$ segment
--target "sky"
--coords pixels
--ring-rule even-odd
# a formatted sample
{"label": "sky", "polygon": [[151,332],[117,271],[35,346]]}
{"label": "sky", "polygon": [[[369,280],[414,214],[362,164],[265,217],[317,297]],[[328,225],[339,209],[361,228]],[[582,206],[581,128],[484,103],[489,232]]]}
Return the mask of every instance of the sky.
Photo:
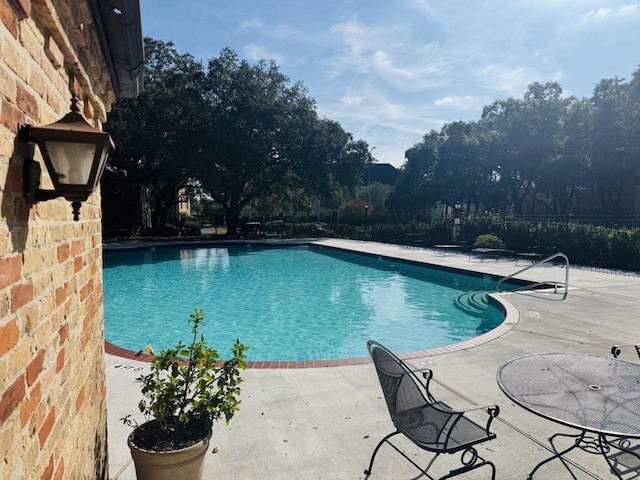
{"label": "sky", "polygon": [[190,54],[206,63],[228,46],[249,63],[275,60],[280,70],[293,83],[301,81],[316,102],[318,116],[339,122],[357,140],[366,140],[377,162],[402,166],[405,151],[417,143],[432,129],[439,130],[447,122],[479,120],[484,106],[509,97],[522,98],[530,83],[558,81],[566,95],[589,98],[599,80],[617,77],[628,80],[640,64],[640,1],[628,0],[236,0],[141,0],[143,34],[158,40],[173,42],[178,52]]}

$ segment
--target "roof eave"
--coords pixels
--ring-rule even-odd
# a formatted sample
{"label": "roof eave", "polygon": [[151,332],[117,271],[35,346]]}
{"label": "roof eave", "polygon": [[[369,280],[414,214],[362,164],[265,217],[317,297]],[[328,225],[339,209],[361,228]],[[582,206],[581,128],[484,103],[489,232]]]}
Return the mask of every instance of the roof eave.
{"label": "roof eave", "polygon": [[141,13],[139,0],[111,0],[107,2],[96,0],[88,0],[95,19],[104,57],[110,73],[116,96],[120,98],[130,98],[138,96],[143,90],[144,58],[144,44],[141,23]]}

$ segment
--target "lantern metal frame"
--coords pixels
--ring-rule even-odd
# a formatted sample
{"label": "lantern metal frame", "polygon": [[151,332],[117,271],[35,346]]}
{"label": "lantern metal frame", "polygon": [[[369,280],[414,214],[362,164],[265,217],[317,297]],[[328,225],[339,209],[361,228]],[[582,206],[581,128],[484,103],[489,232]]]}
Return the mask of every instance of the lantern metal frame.
{"label": "lantern metal frame", "polygon": [[[23,176],[23,195],[28,205],[56,198],[63,197],[72,202],[74,221],[78,220],[81,203],[87,200],[99,183],[106,164],[109,152],[115,147],[109,134],[92,126],[80,112],[77,96],[73,95],[71,103],[71,111],[55,123],[45,126],[21,125],[18,132],[18,139],[24,143],[36,143],[41,151],[43,160],[53,184],[54,190],[40,190],[41,164],[31,158],[24,159]],[[62,163],[60,159],[52,158],[52,141],[61,149],[70,148],[65,152],[65,160],[70,174],[84,171],[82,183],[72,182],[71,177],[75,178],[75,175],[68,175],[56,169]],[[72,158],[71,152],[79,147],[92,147],[91,165],[87,172],[86,163],[90,158]]]}

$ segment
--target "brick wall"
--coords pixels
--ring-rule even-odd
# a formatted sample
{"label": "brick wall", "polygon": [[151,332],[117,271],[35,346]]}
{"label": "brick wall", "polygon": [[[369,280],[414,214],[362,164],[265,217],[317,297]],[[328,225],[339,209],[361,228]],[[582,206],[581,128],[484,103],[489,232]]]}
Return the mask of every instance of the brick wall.
{"label": "brick wall", "polygon": [[[70,203],[63,199],[41,202],[29,208],[22,198],[22,167],[24,158],[32,155],[41,162],[40,151],[15,139],[19,124],[45,125],[56,121],[68,112],[72,91],[82,100],[85,116],[100,125],[115,98],[86,0],[0,0],[0,479],[83,479],[106,478],[106,418],[103,328],[101,224],[100,195],[95,193],[81,206],[80,221],[74,223]],[[43,165],[43,189],[52,187]]]}

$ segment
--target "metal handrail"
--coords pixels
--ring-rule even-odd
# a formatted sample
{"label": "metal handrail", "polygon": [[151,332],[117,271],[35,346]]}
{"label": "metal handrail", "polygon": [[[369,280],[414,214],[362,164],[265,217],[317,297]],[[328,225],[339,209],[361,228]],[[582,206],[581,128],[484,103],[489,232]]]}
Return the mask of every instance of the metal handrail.
{"label": "metal handrail", "polygon": [[[500,292],[500,285],[510,279],[532,268],[549,262],[557,258],[563,258],[565,262],[565,281],[563,286],[566,294],[568,290],[569,280],[569,258],[563,253],[555,253],[510,275],[499,280],[496,284],[496,292]],[[533,284],[528,285],[509,291],[514,292],[524,290],[528,290],[534,287],[554,283],[554,293],[557,293],[558,287],[563,282],[538,282]]]}

